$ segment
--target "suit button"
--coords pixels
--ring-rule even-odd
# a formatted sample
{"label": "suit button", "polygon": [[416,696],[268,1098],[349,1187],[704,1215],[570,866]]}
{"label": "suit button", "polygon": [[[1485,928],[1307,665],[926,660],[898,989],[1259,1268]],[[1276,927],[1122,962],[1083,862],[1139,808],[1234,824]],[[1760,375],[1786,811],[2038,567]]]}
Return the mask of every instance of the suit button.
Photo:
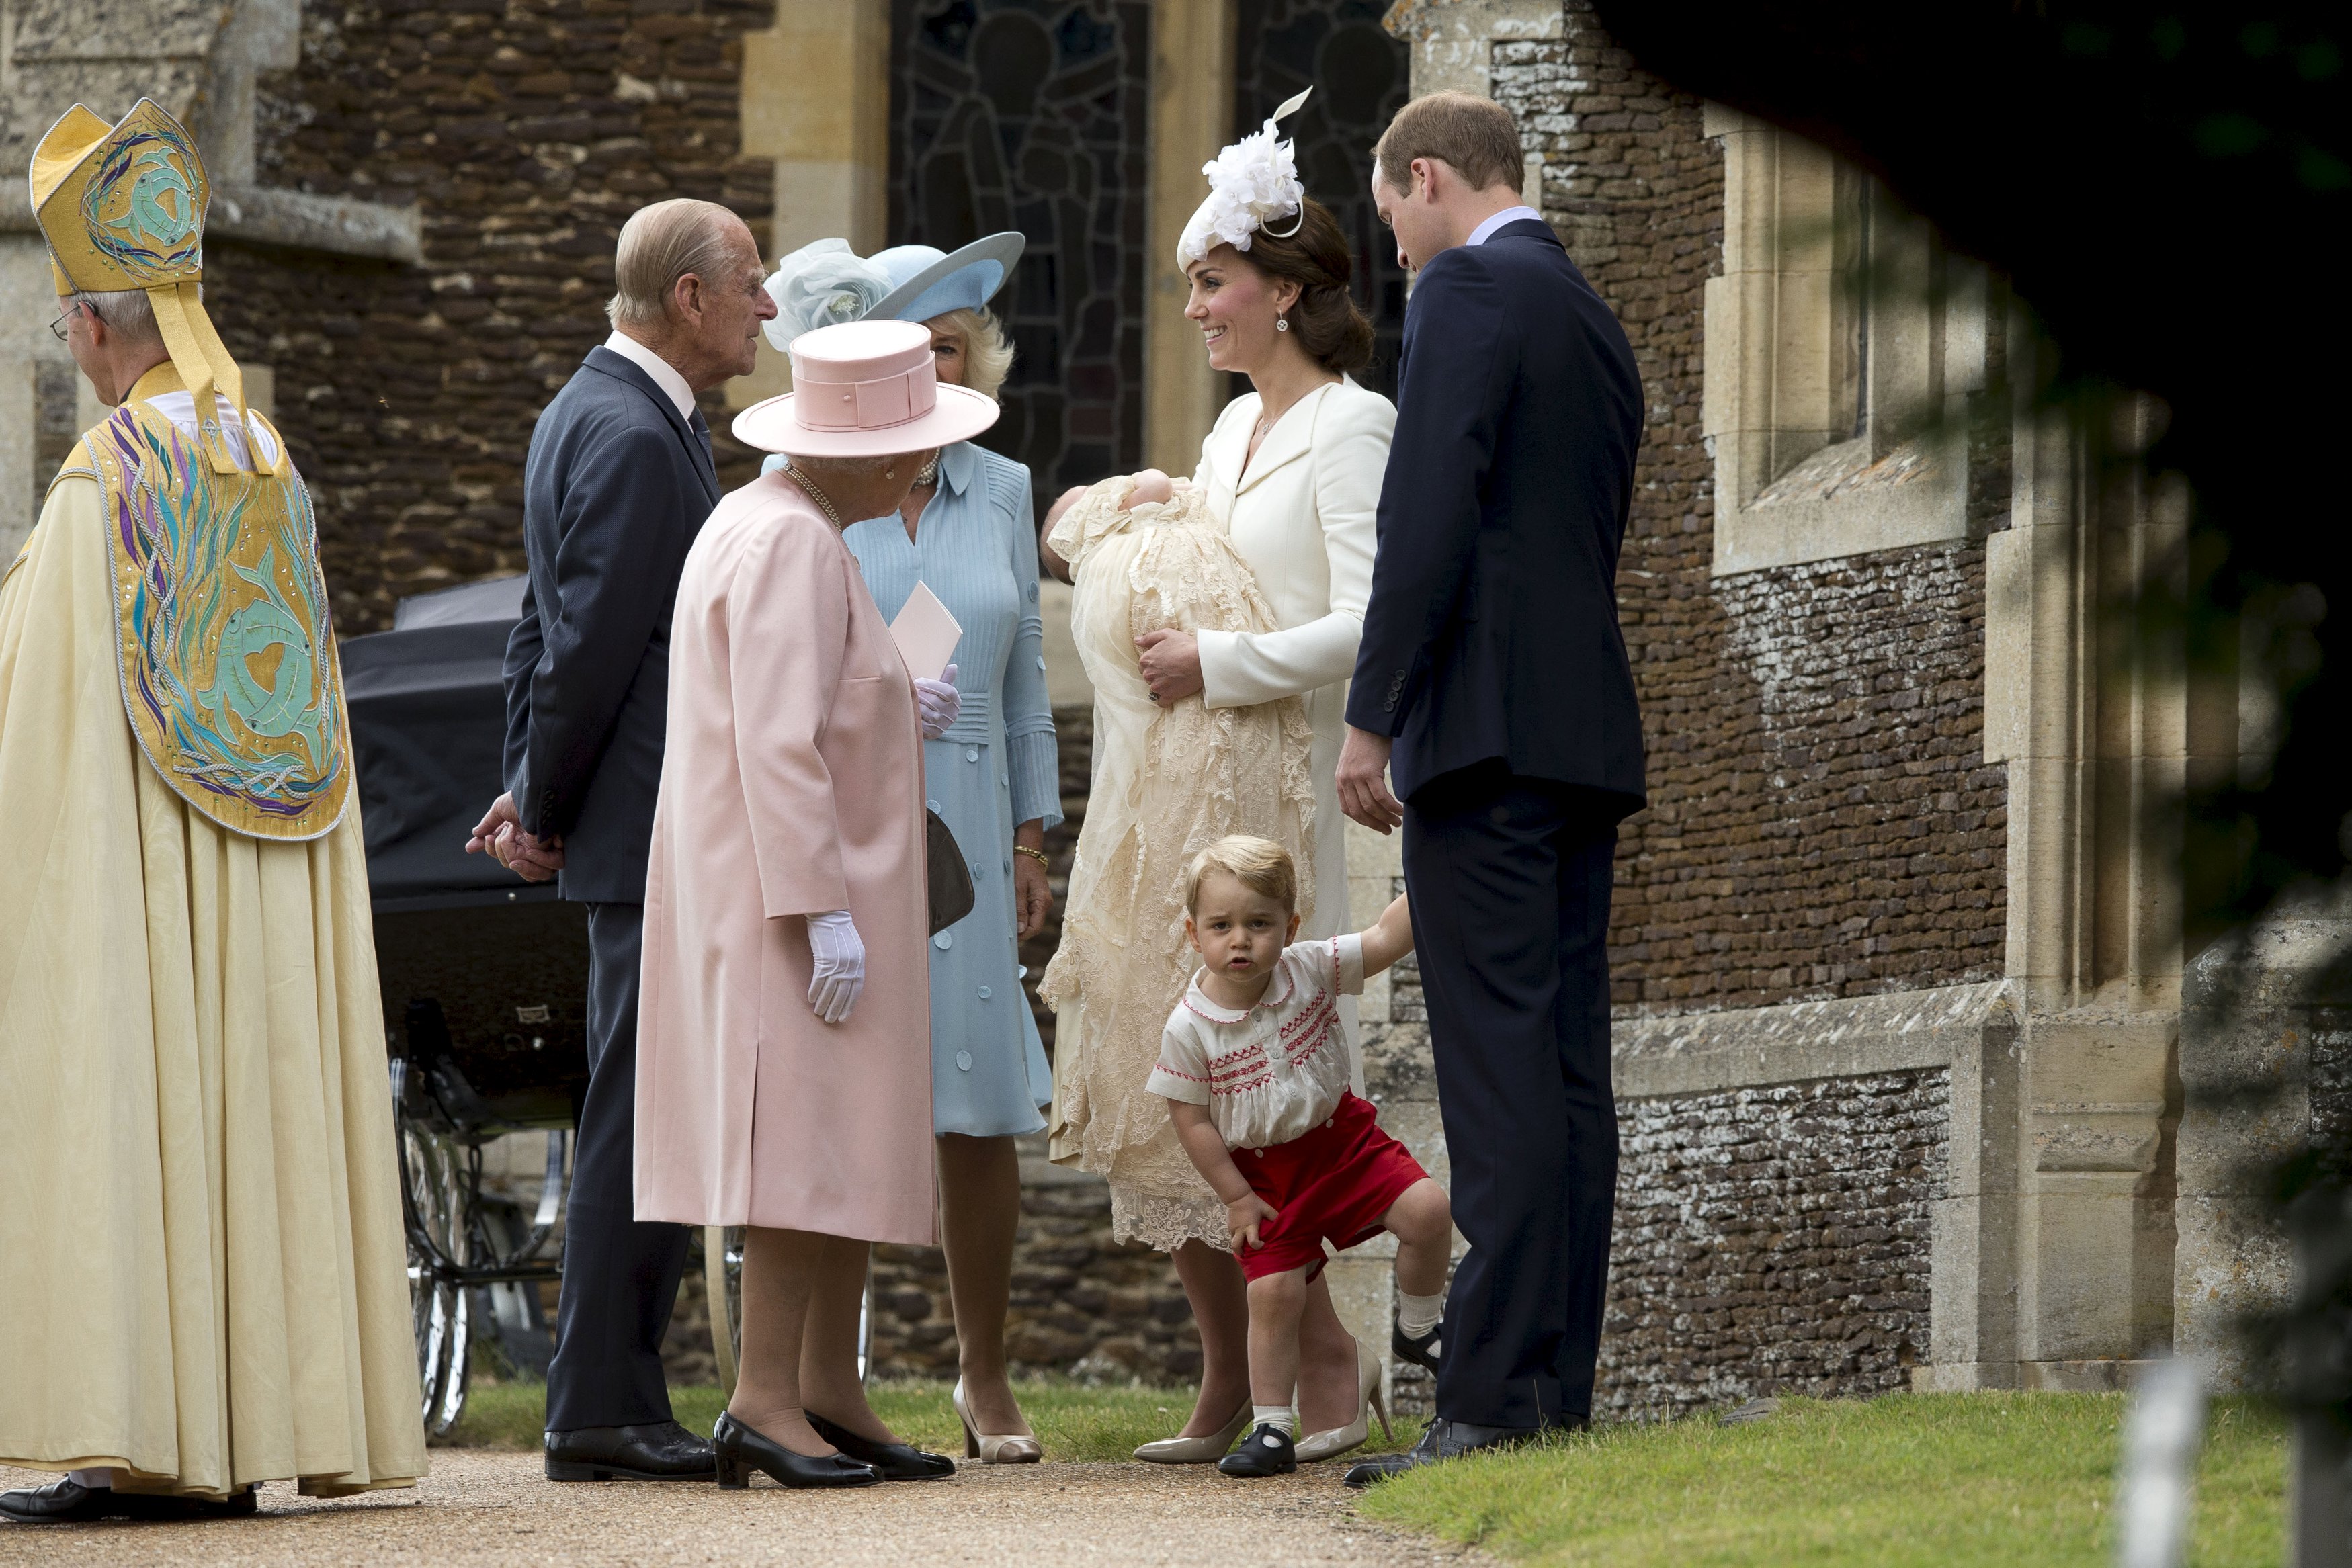
{"label": "suit button", "polygon": [[947,950],[952,947],[952,937],[950,933],[943,930],[935,935],[932,939],[935,947],[941,950]]}
{"label": "suit button", "polygon": [[969,1050],[959,1050],[954,1057],[955,1062],[960,1071],[971,1071],[973,1059]]}
{"label": "suit button", "polygon": [[977,988],[977,995],[982,1000],[990,999],[992,994],[992,988],[984,985]]}

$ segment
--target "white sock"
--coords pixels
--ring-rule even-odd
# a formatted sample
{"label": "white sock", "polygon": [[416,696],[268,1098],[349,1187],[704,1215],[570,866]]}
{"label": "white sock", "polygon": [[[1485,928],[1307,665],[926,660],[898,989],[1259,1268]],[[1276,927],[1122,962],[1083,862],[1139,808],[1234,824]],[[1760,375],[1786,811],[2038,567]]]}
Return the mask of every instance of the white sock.
{"label": "white sock", "polygon": [[1271,1426],[1282,1431],[1286,1437],[1295,1435],[1295,1418],[1292,1407],[1288,1406],[1265,1406],[1253,1405],[1253,1426]]}
{"label": "white sock", "polygon": [[89,1490],[111,1490],[114,1470],[110,1466],[69,1470],[65,1478]]}
{"label": "white sock", "polygon": [[1442,1318],[1446,1293],[1443,1291],[1426,1295],[1417,1295],[1399,1290],[1397,1298],[1399,1303],[1398,1326],[1408,1338],[1419,1340],[1438,1325]]}

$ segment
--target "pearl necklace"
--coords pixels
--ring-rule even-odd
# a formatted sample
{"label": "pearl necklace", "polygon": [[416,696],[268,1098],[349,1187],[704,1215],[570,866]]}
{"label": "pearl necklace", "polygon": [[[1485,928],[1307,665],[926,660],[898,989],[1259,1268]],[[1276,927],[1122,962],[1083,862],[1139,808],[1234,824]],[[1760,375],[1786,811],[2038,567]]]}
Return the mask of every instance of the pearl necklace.
{"label": "pearl necklace", "polygon": [[800,470],[788,465],[784,471],[821,509],[837,531],[844,531],[845,527],[834,505],[822,490]]}

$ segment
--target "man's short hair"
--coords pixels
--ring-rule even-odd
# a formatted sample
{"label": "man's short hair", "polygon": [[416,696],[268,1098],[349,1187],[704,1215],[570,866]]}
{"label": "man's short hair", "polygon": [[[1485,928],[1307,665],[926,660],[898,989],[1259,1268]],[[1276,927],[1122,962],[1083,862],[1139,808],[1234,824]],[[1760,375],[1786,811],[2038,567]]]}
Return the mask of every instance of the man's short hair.
{"label": "man's short hair", "polygon": [[1292,857],[1280,844],[1253,835],[1229,835],[1208,845],[1194,857],[1187,874],[1185,889],[1186,913],[1196,914],[1200,892],[1204,876],[1212,870],[1223,871],[1235,877],[1247,890],[1280,903],[1286,913],[1296,910],[1297,895],[1297,872]]}
{"label": "man's short hair", "polygon": [[1473,190],[1484,191],[1499,183],[1518,193],[1524,189],[1524,152],[1511,111],[1490,99],[1449,89],[1412,99],[1397,113],[1375,147],[1376,168],[1381,179],[1397,191],[1412,189],[1412,162],[1423,158],[1443,161]]}
{"label": "man's short hair", "polygon": [[151,298],[144,289],[105,291],[79,291],[70,298],[76,302],[86,305],[110,332],[132,344],[150,342],[160,346],[163,340]]}
{"label": "man's short hair", "polygon": [[658,328],[667,317],[677,282],[691,274],[714,286],[721,284],[719,273],[729,261],[736,225],[735,214],[721,204],[691,198],[677,198],[648,204],[628,218],[618,237],[614,266],[616,291],[606,308],[614,327]]}

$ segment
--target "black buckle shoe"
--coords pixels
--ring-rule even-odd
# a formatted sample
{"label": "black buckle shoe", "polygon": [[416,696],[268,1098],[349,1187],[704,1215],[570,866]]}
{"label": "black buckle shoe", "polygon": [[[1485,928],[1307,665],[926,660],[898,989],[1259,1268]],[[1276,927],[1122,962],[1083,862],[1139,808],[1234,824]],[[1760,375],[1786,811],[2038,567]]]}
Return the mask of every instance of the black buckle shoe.
{"label": "black buckle shoe", "polygon": [[1224,1475],[1244,1478],[1257,1478],[1295,1473],[1297,1468],[1295,1445],[1291,1436],[1271,1423],[1259,1423],[1235,1449],[1218,1461],[1218,1469]]}
{"label": "black buckle shoe", "polygon": [[544,1433],[545,1476],[551,1481],[604,1481],[616,1479],[649,1481],[708,1481],[716,1478],[716,1464],[711,1445],[673,1421]]}
{"label": "black buckle shoe", "polygon": [[1344,1485],[1359,1489],[1420,1466],[1484,1451],[1519,1447],[1542,1436],[1542,1428],[1493,1427],[1440,1418],[1433,1421],[1412,1448],[1403,1453],[1381,1456],[1357,1463],[1345,1473]]}
{"label": "black buckle shoe", "polygon": [[867,1438],[811,1411],[804,1414],[815,1434],[852,1458],[873,1467],[886,1482],[944,1479],[954,1474],[957,1468],[951,1458],[903,1443],[884,1442]]}
{"label": "black buckle shoe", "polygon": [[1433,1375],[1440,1371],[1442,1360],[1442,1344],[1445,1326],[1442,1320],[1424,1335],[1415,1338],[1407,1336],[1398,1321],[1392,1317],[1391,1350],[1399,1358],[1427,1370]]}
{"label": "black buckle shoe", "polygon": [[713,1427],[718,1484],[721,1490],[748,1490],[752,1471],[763,1470],[783,1487],[794,1489],[832,1489],[877,1484],[882,1479],[877,1468],[843,1453],[816,1457],[804,1456],[791,1450],[723,1412]]}

